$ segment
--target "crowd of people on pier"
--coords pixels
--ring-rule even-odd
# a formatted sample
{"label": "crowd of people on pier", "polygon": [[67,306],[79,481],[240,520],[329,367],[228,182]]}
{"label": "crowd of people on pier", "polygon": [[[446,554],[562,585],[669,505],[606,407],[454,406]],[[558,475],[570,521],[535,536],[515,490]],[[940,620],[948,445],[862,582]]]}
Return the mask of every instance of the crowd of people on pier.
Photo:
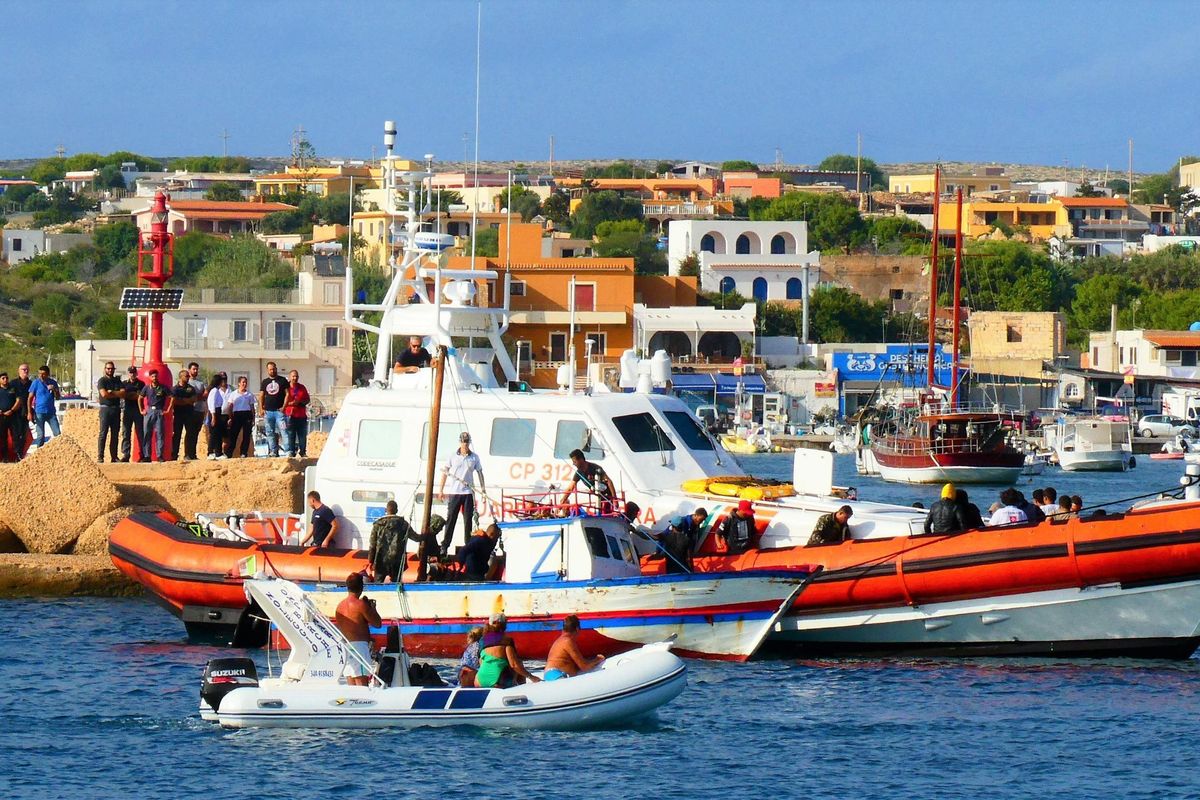
{"label": "crowd of people on pier", "polygon": [[[97,384],[99,427],[97,438],[97,462],[130,462],[135,455],[140,461],[196,460],[200,430],[208,430],[207,460],[249,457],[254,449],[255,423],[260,422],[267,441],[267,456],[307,456],[310,395],[295,369],[284,378],[275,362],[266,363],[267,375],[254,393],[246,376],[237,376],[232,386],[225,371],[212,373],[206,382],[201,377],[201,367],[195,360],[182,369],[172,384],[153,367],[143,377],[136,366],[129,366],[122,376],[113,361],[106,361]],[[0,371],[0,462],[21,461],[30,445],[40,447],[52,436],[62,435],[57,403],[64,396],[48,365],[40,366],[32,377],[29,363],[20,364],[15,377]]]}

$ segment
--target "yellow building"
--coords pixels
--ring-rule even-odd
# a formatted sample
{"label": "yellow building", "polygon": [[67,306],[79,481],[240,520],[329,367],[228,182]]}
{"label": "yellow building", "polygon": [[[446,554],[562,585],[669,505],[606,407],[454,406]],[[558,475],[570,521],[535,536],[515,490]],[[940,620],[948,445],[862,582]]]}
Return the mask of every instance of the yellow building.
{"label": "yellow building", "polygon": [[[1011,189],[1011,179],[998,168],[985,168],[985,175],[957,175],[943,172],[940,177],[940,186],[943,194],[954,194],[960,187],[962,191],[967,198],[977,192],[1004,191]],[[889,192],[896,194],[931,194],[934,190],[935,173],[922,174],[898,175],[889,176]]]}
{"label": "yellow building", "polygon": [[263,197],[278,196],[298,192],[310,193],[323,197],[335,194],[348,194],[353,184],[354,190],[377,188],[381,181],[381,172],[379,168],[362,165],[338,165],[305,167],[287,166],[285,172],[254,176],[255,192]]}
{"label": "yellow building", "polygon": [[[1072,231],[1067,210],[1056,198],[1044,203],[1005,201],[976,200],[963,203],[963,233],[965,238],[978,238],[991,234],[999,223],[1013,229],[1027,229],[1032,240],[1043,241],[1053,236],[1065,237],[1070,236]],[[957,223],[957,207],[954,202],[944,201],[939,208],[939,220],[938,229],[944,234],[955,231]]]}

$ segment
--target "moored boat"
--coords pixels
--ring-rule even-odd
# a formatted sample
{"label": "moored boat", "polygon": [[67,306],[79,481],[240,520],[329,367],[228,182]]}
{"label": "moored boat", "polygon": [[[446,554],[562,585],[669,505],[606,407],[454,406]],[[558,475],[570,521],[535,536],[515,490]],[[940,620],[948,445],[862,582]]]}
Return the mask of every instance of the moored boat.
{"label": "moored boat", "polygon": [[296,585],[280,580],[249,580],[244,589],[292,646],[278,677],[259,678],[250,659],[218,659],[207,666],[201,689],[200,716],[226,727],[294,727],[361,728],[468,725],[480,727],[574,730],[624,723],[646,716],[681,693],[686,685],[686,666],[663,641],[605,660],[596,670],[569,678],[500,688],[462,688],[455,686],[422,686],[411,683],[407,653],[394,629],[377,665],[368,663],[372,676],[369,686],[348,686],[341,677],[350,660],[361,659],[334,625],[318,613]]}
{"label": "moored boat", "polygon": [[1068,421],[1064,420],[1047,429],[1045,434],[1049,445],[1055,452],[1059,466],[1065,471],[1125,471],[1137,465],[1132,450],[1132,431],[1128,422],[1098,419],[1077,419]]}

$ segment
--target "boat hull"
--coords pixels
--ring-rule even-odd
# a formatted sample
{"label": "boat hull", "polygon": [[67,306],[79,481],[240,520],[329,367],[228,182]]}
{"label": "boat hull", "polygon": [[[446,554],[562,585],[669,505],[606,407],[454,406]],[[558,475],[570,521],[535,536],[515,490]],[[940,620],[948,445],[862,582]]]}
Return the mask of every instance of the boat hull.
{"label": "boat hull", "polygon": [[1071,472],[1078,471],[1099,471],[1122,472],[1132,468],[1133,460],[1130,454],[1118,451],[1098,453],[1076,453],[1060,451],[1058,455],[1059,466],[1065,471]]}
{"label": "boat hull", "polygon": [[1200,644],[1200,580],[1172,584],[1128,587],[1114,585],[1045,591],[997,598],[867,610],[856,613],[791,615],[781,620],[771,645],[797,647],[807,654],[862,654],[1011,656],[1188,658]]}
{"label": "boat hull", "polygon": [[625,724],[647,716],[679,695],[686,686],[686,665],[670,652],[664,650],[630,654],[627,662],[608,665],[598,671],[556,681],[521,685],[507,689],[394,687],[389,688],[330,685],[309,686],[272,681],[260,686],[235,689],[223,698],[218,711],[203,714],[226,727],[335,728],[435,727],[462,725],[490,728],[578,730]]}
{"label": "boat hull", "polygon": [[[1179,595],[1177,588],[1200,575],[1200,503],[1172,501],[1105,517],[1074,518],[972,531],[952,536],[922,536],[859,540],[823,547],[796,547],[757,551],[735,556],[711,554],[695,559],[698,570],[762,569],[802,563],[822,565],[823,571],[799,597],[777,631],[797,630],[803,619],[823,619],[825,632],[790,638],[819,650],[842,647],[905,652],[924,646],[958,654],[1056,652],[1139,652],[1175,655],[1193,648],[1194,628],[1200,621],[1200,601],[1192,610],[1180,605],[1165,629],[1152,612],[1156,605]],[[938,637],[926,637],[920,630],[930,607],[973,602],[963,614],[984,614],[989,603],[1025,602],[1019,598],[1061,590],[1078,596],[1073,603],[1055,602],[1059,614],[1045,617],[1055,624],[1013,640],[992,642],[969,633],[970,626],[957,622]],[[1102,598],[1099,588],[1118,586],[1124,591],[1109,602],[1082,603],[1077,600]],[[990,623],[985,629],[998,632],[1006,626]],[[1130,589],[1149,587],[1135,598]],[[915,616],[897,616],[902,610]]]}
{"label": "boat hull", "polygon": [[[782,571],[655,576],[604,581],[513,583],[420,583],[399,587],[394,584],[367,584],[363,595],[373,599],[386,626],[372,632],[381,642],[388,625],[398,625],[409,653],[426,657],[459,657],[469,630],[500,610],[507,616],[507,629],[524,657],[543,659],[561,632],[563,619],[572,613],[580,619],[579,645],[587,652],[613,654],[672,638],[674,650],[683,656],[744,662],[755,654],[800,588],[806,572]],[[301,584],[317,609],[329,618],[346,595],[342,585]]]}
{"label": "boat hull", "polygon": [[1011,484],[1016,482],[1024,467],[1024,457],[1019,454],[997,453],[896,453],[880,448],[871,448],[880,475],[884,480],[905,483],[980,483]]}

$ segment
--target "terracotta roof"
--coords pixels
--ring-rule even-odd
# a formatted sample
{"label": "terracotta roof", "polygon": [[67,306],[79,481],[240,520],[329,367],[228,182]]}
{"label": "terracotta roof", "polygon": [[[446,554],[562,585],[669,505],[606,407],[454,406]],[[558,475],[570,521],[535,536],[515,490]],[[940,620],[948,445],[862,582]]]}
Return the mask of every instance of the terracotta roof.
{"label": "terracotta roof", "polygon": [[1126,207],[1128,204],[1126,199],[1122,198],[1096,197],[1087,198],[1083,197],[1059,197],[1058,200],[1064,207]]}
{"label": "terracotta roof", "polygon": [[1143,332],[1144,339],[1159,347],[1200,347],[1200,331],[1179,331],[1147,330]]}
{"label": "terracotta roof", "polygon": [[173,211],[184,213],[219,212],[258,213],[270,213],[281,211],[294,210],[295,206],[282,203],[266,202],[189,200],[187,201],[169,201],[169,208]]}

